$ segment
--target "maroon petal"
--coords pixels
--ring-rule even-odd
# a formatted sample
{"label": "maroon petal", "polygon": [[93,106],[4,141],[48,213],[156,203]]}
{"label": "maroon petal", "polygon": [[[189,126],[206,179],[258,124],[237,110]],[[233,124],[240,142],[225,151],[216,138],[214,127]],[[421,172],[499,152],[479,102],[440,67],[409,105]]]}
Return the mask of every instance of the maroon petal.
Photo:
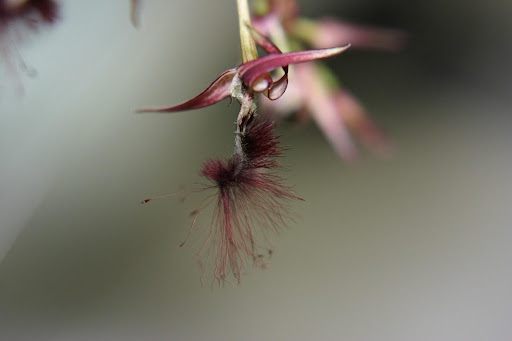
{"label": "maroon petal", "polygon": [[[272,83],[271,84],[265,94],[270,100],[275,100],[279,98],[283,95],[286,90],[288,83],[288,64],[283,67],[284,75],[278,80]],[[254,38],[257,44],[263,48],[267,53],[272,54],[282,54],[281,50],[274,44],[265,36],[255,29],[251,28]]]}
{"label": "maroon petal", "polygon": [[251,88],[256,80],[266,73],[278,68],[292,64],[297,64],[330,57],[344,52],[350,45],[345,45],[346,46],[327,49],[300,51],[282,54],[271,54],[246,63],[239,66],[237,70],[240,77],[247,86]]}
{"label": "maroon petal", "polygon": [[267,97],[271,100],[275,100],[280,98],[285,92],[287,88],[288,84],[287,70],[286,70],[284,75],[277,81],[272,84],[269,88],[265,95]]}
{"label": "maroon petal", "polygon": [[137,110],[138,113],[149,112],[173,112],[196,109],[212,105],[229,96],[230,96],[229,87],[237,71],[236,69],[231,69],[226,71],[217,78],[207,89],[197,96],[185,102],[174,106],[157,108],[146,108]]}
{"label": "maroon petal", "polygon": [[266,72],[258,78],[257,79],[257,80],[253,82],[252,86],[252,90],[255,92],[262,92],[266,93],[268,89],[272,87],[273,85],[273,80],[270,74],[271,73]]}

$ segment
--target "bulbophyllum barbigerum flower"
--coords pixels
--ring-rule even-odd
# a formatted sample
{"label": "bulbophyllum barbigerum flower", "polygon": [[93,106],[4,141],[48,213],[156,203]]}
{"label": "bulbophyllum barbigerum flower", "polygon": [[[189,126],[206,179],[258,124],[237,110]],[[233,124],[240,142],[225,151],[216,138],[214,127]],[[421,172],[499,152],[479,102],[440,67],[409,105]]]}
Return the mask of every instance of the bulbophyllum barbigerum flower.
{"label": "bulbophyllum barbigerum flower", "polygon": [[[275,118],[293,116],[302,121],[311,117],[322,131],[341,159],[348,161],[354,160],[358,153],[353,136],[369,149],[380,155],[387,155],[391,149],[390,141],[378,126],[374,123],[358,100],[337,81],[337,77],[324,65],[318,62],[294,66],[290,88],[280,100],[274,102],[262,97],[261,102],[264,113]],[[257,13],[253,18],[253,25],[260,31],[271,38],[282,51],[289,51],[296,47],[309,46],[316,48],[325,48],[350,43],[355,49],[367,49],[387,51],[397,51],[404,47],[406,36],[401,30],[377,28],[354,24],[332,18],[312,20],[301,17],[297,0],[254,0]]]}
{"label": "bulbophyllum barbigerum flower", "polygon": [[[210,204],[214,204],[214,211],[210,227],[198,252],[205,259],[203,278],[208,268],[213,268],[213,277],[221,283],[233,278],[239,283],[241,274],[249,263],[261,267],[265,264],[262,258],[262,250],[266,250],[267,233],[278,231],[291,220],[289,200],[300,199],[276,172],[280,165],[276,158],[281,157],[283,150],[274,131],[274,122],[260,119],[257,113],[255,94],[261,93],[271,100],[275,100],[282,96],[288,86],[288,66],[333,56],[342,53],[348,46],[324,49],[283,53],[268,39],[251,28],[249,11],[247,1],[238,0],[238,5],[242,54],[242,64],[221,74],[208,88],[196,97],[177,105],[166,107],[142,109],[138,112],[152,112],[162,113],[196,109],[211,105],[229,97],[238,101],[241,107],[236,122],[234,154],[226,159],[211,159],[205,162],[199,173],[213,184],[203,189],[216,189],[216,195],[196,212],[200,214]],[[256,48],[257,43],[269,54],[259,58]],[[282,69],[282,75],[276,79],[272,79],[271,72],[276,69]],[[195,217],[190,230],[195,227]],[[146,203],[153,199],[147,199],[142,202]]]}
{"label": "bulbophyllum barbigerum flower", "polygon": [[18,62],[22,71],[31,71],[23,61],[18,52],[18,46],[26,40],[30,34],[38,31],[41,27],[50,25],[54,23],[58,17],[58,13],[59,7],[57,1],[47,0],[0,0],[0,63],[4,64],[6,70],[11,76],[20,92],[23,88],[18,73]]}
{"label": "bulbophyllum barbigerum flower", "polygon": [[[288,84],[287,70],[289,65],[302,63],[327,58],[341,53],[347,49],[349,45],[339,47],[324,49],[293,52],[283,54],[272,42],[253,30],[254,37],[257,43],[270,54],[244,63],[235,68],[223,72],[207,89],[197,96],[185,102],[174,106],[140,109],[139,112],[156,112],[165,113],[202,108],[216,103],[228,97],[237,99],[243,106],[246,102],[245,93],[249,92],[254,93],[263,93],[269,100],[275,100],[281,97],[284,93]],[[269,72],[278,68],[283,68],[285,74],[275,82]]]}

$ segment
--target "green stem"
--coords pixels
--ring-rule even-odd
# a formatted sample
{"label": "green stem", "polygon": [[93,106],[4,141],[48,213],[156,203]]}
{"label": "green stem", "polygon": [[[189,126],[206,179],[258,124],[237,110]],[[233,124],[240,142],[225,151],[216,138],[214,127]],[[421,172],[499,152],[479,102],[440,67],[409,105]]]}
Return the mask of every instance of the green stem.
{"label": "green stem", "polygon": [[249,7],[248,0],[237,0],[238,15],[239,19],[240,36],[242,56],[242,62],[245,63],[249,61],[254,60],[258,58],[258,53],[256,47],[256,45],[249,27],[251,24],[251,19]]}

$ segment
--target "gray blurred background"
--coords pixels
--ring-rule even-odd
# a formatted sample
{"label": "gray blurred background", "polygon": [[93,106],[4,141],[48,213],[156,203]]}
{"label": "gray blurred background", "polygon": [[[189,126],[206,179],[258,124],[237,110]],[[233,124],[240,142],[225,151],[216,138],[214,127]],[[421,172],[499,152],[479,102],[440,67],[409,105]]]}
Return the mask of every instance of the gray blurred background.
{"label": "gray blurred background", "polygon": [[37,78],[22,76],[26,95],[17,96],[2,72],[0,102],[0,340],[508,340],[512,338],[511,208],[512,126],[510,17],[512,2],[498,0],[482,2],[451,1],[301,0],[303,15],[314,18],[330,15],[361,23],[406,29],[410,35],[409,47],[401,54],[351,51],[328,62],[351,91],[357,95],[398,146],[393,158],[382,160],[365,153],[355,165],[343,165],[315,126],[282,125],[283,143],[291,147],[283,161],[291,168],[284,175],[306,201],[295,206],[300,215],[296,224],[273,240],[274,253],[268,270],[247,269],[239,287],[201,288],[199,267],[193,257],[195,249],[177,247],[185,238],[190,222],[188,212],[196,208],[201,196],[183,202],[173,198],[140,206],[140,199],[175,191],[200,179],[196,173],[205,158],[230,154],[237,106],[227,107],[227,101],[204,110],[168,115],[135,115],[136,107],[179,103],[204,89],[219,73],[239,63],[236,9],[233,0],[144,1],[141,30],[132,29],[129,20],[129,1],[63,1],[62,19],[55,28],[37,35],[20,49],[25,60],[37,70]]}

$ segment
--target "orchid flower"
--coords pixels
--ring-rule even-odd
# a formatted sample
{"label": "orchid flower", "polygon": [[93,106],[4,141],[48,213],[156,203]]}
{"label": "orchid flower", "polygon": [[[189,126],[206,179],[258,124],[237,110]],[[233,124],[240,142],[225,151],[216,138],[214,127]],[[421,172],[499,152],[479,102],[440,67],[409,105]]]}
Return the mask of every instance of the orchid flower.
{"label": "orchid flower", "polygon": [[[284,54],[269,40],[253,30],[256,43],[269,53],[267,56],[261,57],[242,64],[237,67],[224,72],[205,90],[195,97],[180,104],[166,107],[150,108],[140,109],[139,112],[158,112],[165,113],[202,108],[216,103],[228,97],[239,99],[243,97],[241,92],[243,87],[244,91],[263,93],[269,100],[275,100],[281,97],[284,93],[288,84],[288,66],[292,64],[297,64],[327,58],[344,52],[350,45],[346,45],[341,47],[285,53]],[[283,68],[285,74],[276,81],[274,81],[269,72],[278,68]]]}
{"label": "orchid flower", "polygon": [[[255,94],[260,93],[270,100],[276,100],[284,94],[288,85],[288,69],[290,64],[298,64],[334,56],[346,50],[350,45],[324,49],[283,53],[271,41],[251,27],[251,20],[247,0],[237,0],[242,54],[242,64],[224,72],[205,90],[195,97],[180,104],[164,107],[141,109],[137,112],[167,113],[202,108],[216,103],[228,97],[237,99],[241,106],[236,122],[235,143],[233,155],[226,159],[210,159],[205,162],[199,173],[213,184],[198,190],[213,189],[217,191],[216,195],[197,210],[189,234],[194,230],[197,216],[213,203],[214,211],[210,227],[197,255],[205,257],[203,279],[207,268],[213,267],[213,277],[220,282],[227,282],[231,276],[239,282],[241,274],[249,262],[259,267],[264,267],[262,249],[268,249],[263,243],[268,240],[267,233],[278,231],[292,219],[288,200],[301,200],[276,172],[280,165],[276,158],[282,156],[283,150],[274,131],[275,124],[271,121],[260,120],[256,112]],[[256,45],[260,46],[269,54],[262,57],[258,56]],[[277,69],[281,69],[282,74],[274,80],[270,73]],[[169,195],[142,200],[145,204],[153,199],[160,199]],[[211,257],[215,259],[214,263],[210,264]]]}
{"label": "orchid flower", "polygon": [[[381,155],[387,155],[391,148],[389,140],[368,115],[357,99],[347,90],[340,85],[335,76],[324,66],[319,63],[296,65],[291,76],[295,77],[290,88],[279,101],[272,102],[261,97],[261,104],[265,113],[273,117],[281,117],[294,114],[299,118],[313,118],[341,159],[348,161],[355,159],[357,155],[357,149],[352,137],[353,134],[368,148]],[[325,48],[350,43],[354,48],[390,51],[397,51],[404,47],[406,36],[401,30],[383,29],[356,25],[330,18],[316,21],[300,17],[297,2],[293,0],[256,0],[256,7],[259,13],[253,19],[253,25],[264,34],[272,38],[283,51],[290,51],[292,47],[307,45],[317,48]]]}

